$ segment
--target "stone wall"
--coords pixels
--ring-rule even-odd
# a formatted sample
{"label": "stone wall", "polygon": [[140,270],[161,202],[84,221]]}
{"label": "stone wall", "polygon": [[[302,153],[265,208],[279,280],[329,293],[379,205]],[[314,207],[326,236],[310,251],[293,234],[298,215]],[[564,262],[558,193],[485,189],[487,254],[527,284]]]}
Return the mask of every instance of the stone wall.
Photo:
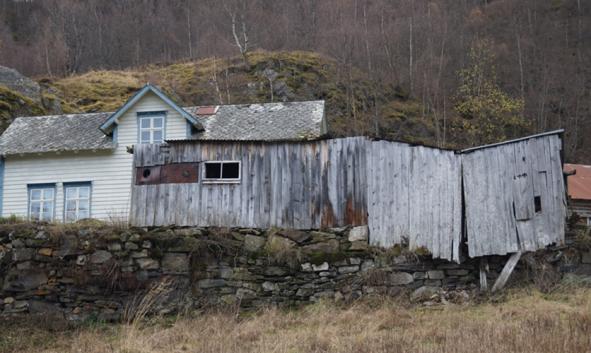
{"label": "stone wall", "polygon": [[[46,312],[60,313],[70,320],[84,320],[90,318],[110,321],[130,317],[144,302],[154,312],[167,313],[211,305],[232,305],[246,307],[269,305],[292,306],[328,298],[347,301],[374,294],[409,296],[411,300],[447,300],[443,294],[451,290],[463,297],[476,290],[478,264],[471,259],[460,265],[432,259],[427,254],[411,253],[398,247],[386,251],[367,247],[367,227],[345,228],[316,231],[205,228],[145,229],[120,229],[90,223],[73,225],[14,224],[0,226],[0,311],[4,314]],[[490,257],[489,262],[491,282],[506,260],[502,257]],[[591,262],[591,256],[586,255],[585,261]]]}

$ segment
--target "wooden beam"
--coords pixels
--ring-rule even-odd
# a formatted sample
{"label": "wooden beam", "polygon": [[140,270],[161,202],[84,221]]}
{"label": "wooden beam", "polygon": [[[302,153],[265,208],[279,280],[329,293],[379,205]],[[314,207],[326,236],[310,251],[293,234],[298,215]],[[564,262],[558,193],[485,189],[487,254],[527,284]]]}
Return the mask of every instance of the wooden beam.
{"label": "wooden beam", "polygon": [[518,262],[523,252],[519,251],[519,252],[512,254],[505,265],[500,275],[497,279],[495,283],[492,288],[492,292],[500,290],[504,287],[510,276]]}
{"label": "wooden beam", "polygon": [[488,266],[488,262],[487,258],[483,257],[481,257],[479,266],[480,272],[480,290],[483,291],[487,291],[488,289],[487,278]]}

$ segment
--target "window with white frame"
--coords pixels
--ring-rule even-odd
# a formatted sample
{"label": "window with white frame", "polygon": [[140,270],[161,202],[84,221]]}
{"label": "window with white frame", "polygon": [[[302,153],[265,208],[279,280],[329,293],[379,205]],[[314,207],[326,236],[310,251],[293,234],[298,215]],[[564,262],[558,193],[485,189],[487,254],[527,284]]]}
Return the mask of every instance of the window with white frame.
{"label": "window with white frame", "polygon": [[43,221],[52,221],[54,217],[55,201],[55,184],[48,184],[46,185],[28,185],[29,197],[29,205],[28,210],[30,220]]}
{"label": "window with white frame", "polygon": [[65,199],[64,210],[64,222],[73,222],[90,217],[90,207],[91,187],[90,183],[73,183],[71,184],[64,184]]}
{"label": "window with white frame", "polygon": [[165,112],[140,112],[138,113],[139,135],[139,144],[161,143],[164,141]]}
{"label": "window with white frame", "polygon": [[239,182],[241,174],[240,169],[240,161],[210,161],[205,163],[204,174],[203,180],[206,182]]}

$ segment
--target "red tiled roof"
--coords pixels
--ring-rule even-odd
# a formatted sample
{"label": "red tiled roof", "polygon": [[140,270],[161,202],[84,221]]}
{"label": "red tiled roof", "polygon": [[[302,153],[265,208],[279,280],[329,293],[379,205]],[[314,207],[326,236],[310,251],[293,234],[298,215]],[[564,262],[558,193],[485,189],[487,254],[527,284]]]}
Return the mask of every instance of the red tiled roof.
{"label": "red tiled roof", "polygon": [[567,177],[568,189],[568,194],[572,199],[585,200],[591,200],[591,165],[568,164],[564,164],[564,172],[571,172],[576,169],[576,174]]}

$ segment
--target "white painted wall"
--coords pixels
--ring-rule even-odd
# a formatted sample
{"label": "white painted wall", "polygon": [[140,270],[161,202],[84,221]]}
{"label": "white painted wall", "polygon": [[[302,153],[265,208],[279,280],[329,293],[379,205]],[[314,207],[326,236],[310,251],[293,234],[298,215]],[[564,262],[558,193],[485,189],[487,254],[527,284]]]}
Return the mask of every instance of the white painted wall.
{"label": "white painted wall", "polygon": [[12,215],[28,217],[28,184],[56,183],[55,221],[63,221],[64,196],[63,191],[63,182],[92,182],[91,207],[91,217],[104,220],[115,219],[127,219],[130,206],[130,195],[132,175],[132,155],[127,152],[126,147],[138,143],[137,112],[148,111],[167,111],[165,138],[186,138],[186,120],[150,91],[120,118],[118,128],[118,145],[114,151],[67,153],[58,154],[50,153],[40,155],[8,156],[5,161],[4,186],[2,216],[6,217]]}

